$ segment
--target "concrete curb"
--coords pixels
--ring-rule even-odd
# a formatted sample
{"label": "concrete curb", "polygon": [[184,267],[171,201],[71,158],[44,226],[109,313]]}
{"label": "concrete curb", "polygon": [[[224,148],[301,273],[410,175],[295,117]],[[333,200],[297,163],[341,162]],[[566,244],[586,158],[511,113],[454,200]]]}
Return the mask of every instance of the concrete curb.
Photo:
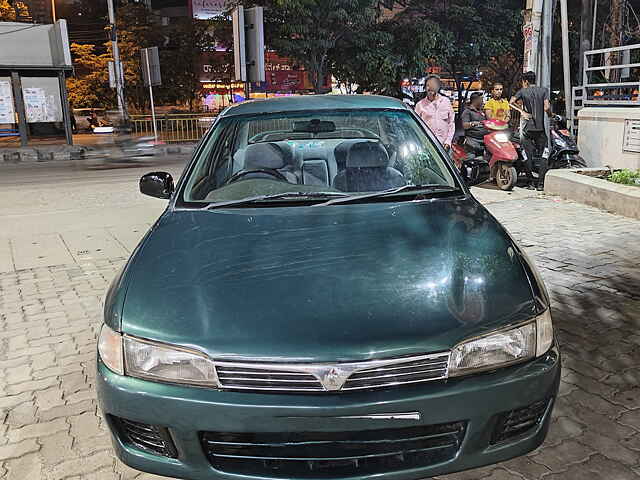
{"label": "concrete curb", "polygon": [[640,187],[616,184],[600,178],[595,178],[596,175],[607,174],[610,170],[599,168],[585,168],[587,169],[567,170],[561,169],[548,171],[545,180],[545,193],[559,196],[563,198],[596,207],[609,212],[640,220]]}
{"label": "concrete curb", "polygon": [[[0,167],[4,165],[11,165],[58,162],[69,161],[82,161],[88,158],[87,153],[95,150],[95,146],[58,146],[53,146],[13,148],[0,148]],[[192,154],[195,148],[195,144],[187,145],[170,145],[159,148],[159,154],[163,156],[181,154]]]}

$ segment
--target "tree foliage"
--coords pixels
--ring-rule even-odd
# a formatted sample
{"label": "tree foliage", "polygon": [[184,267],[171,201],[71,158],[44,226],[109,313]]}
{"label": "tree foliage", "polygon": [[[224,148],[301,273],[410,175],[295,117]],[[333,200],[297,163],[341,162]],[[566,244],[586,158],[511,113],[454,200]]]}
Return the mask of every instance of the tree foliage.
{"label": "tree foliage", "polygon": [[76,75],[67,79],[67,89],[69,101],[74,108],[112,107],[115,103],[115,94],[109,87],[107,64],[111,58],[111,54],[96,54],[96,46],[88,44],[83,45],[72,43],[71,50]]}
{"label": "tree foliage", "polygon": [[[413,0],[405,12],[406,15],[428,19],[441,27],[441,34],[434,58],[435,62],[450,76],[454,79],[460,95],[477,76],[481,67],[486,66],[489,62],[513,50],[514,31],[521,28],[521,3],[514,0],[494,0],[490,1],[466,0],[450,0],[446,1],[426,0]],[[467,87],[463,84],[467,81]]]}
{"label": "tree foliage", "polygon": [[14,2],[13,4],[6,0],[0,0],[0,21],[9,22],[13,22],[23,18],[29,17],[29,12],[28,8],[26,4],[20,1]]}
{"label": "tree foliage", "polygon": [[429,58],[434,52],[441,34],[439,27],[427,19],[417,19],[413,21],[406,17],[399,16],[374,23],[366,30],[348,35],[341,41],[331,53],[332,65],[332,72],[338,80],[346,84],[358,84],[359,90],[394,96],[398,95],[401,82],[404,77],[418,75],[425,70]]}
{"label": "tree foliage", "polygon": [[305,66],[316,92],[321,92],[323,83],[332,65],[332,52],[349,36],[360,39],[375,22],[378,14],[375,1],[371,0],[273,0],[266,12],[266,18],[270,25],[269,32],[271,36],[269,43],[279,54],[293,58]]}

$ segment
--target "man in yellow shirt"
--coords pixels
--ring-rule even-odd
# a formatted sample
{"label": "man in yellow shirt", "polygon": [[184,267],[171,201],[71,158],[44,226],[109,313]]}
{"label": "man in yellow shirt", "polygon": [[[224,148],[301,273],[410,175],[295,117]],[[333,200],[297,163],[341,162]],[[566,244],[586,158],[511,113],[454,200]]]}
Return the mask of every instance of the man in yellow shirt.
{"label": "man in yellow shirt", "polygon": [[502,98],[503,92],[503,85],[500,83],[496,83],[493,87],[491,99],[484,104],[484,109],[487,119],[495,119],[509,122],[510,118],[510,109],[508,99]]}

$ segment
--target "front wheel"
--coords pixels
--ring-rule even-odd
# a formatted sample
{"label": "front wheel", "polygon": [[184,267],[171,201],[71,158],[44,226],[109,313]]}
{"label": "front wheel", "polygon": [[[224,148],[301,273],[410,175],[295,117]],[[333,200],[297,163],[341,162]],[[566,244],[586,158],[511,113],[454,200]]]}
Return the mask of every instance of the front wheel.
{"label": "front wheel", "polygon": [[517,182],[518,175],[515,167],[504,163],[500,163],[496,171],[496,182],[498,186],[502,190],[509,191],[513,189]]}
{"label": "front wheel", "polygon": [[568,168],[586,168],[586,163],[584,159],[579,155],[570,155],[568,161],[569,159],[569,163],[570,167]]}

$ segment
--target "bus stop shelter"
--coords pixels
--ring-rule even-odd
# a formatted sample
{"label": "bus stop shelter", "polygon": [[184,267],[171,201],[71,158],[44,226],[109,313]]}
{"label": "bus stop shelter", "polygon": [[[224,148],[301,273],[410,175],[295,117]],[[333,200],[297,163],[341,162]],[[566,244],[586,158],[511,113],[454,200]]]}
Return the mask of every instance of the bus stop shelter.
{"label": "bus stop shelter", "polygon": [[66,24],[66,20],[59,20],[55,23],[46,25],[10,22],[0,22],[1,47],[0,52],[0,140],[0,144],[17,143],[21,146],[26,146],[34,142],[51,141],[72,145],[71,113],[68,104],[65,80],[73,71]]}

